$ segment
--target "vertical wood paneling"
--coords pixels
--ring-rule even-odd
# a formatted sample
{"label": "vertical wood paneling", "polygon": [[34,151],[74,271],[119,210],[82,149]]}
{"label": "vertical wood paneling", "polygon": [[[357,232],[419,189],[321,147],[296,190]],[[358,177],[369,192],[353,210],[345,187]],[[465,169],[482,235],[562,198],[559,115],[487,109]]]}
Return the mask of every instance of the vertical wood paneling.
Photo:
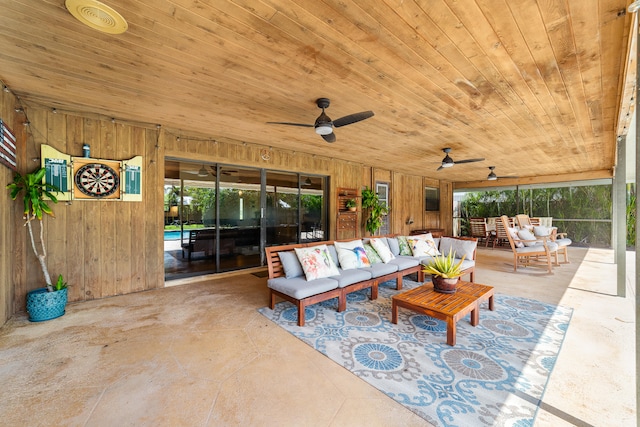
{"label": "vertical wood paneling", "polygon": [[[27,126],[23,126],[27,134],[27,149],[24,169],[23,173],[30,173],[40,167],[40,144],[46,141],[47,125],[47,111],[40,109],[25,109],[27,116],[20,114],[19,120],[23,121],[27,120],[31,123]],[[44,286],[45,282],[44,277],[36,257],[32,249],[27,229],[23,227],[24,232],[23,237],[25,242],[26,270],[26,286],[19,295],[22,299],[21,306],[24,306],[24,302],[26,291]],[[44,236],[46,242],[50,227],[55,227],[54,220],[48,216],[43,216]],[[39,230],[40,224],[33,223],[34,238],[36,246],[39,251],[41,246]],[[50,262],[49,255],[52,251],[50,247],[47,247],[47,265]],[[57,210],[57,205],[51,208]]]}
{"label": "vertical wood paneling", "polygon": [[[86,295],[85,291],[91,290],[86,288],[85,269],[87,255],[84,250],[85,234],[85,228],[84,223],[86,219],[84,215],[85,203],[75,201],[65,205],[67,226],[66,229],[67,233],[65,246],[59,249],[64,251],[67,262],[66,269],[67,273],[66,277],[69,285],[68,294],[69,301],[79,301],[84,299]],[[67,146],[65,152],[72,153],[76,156],[80,154],[77,147],[81,148],[84,141],[84,121],[81,117],[64,115],[66,122],[66,132]]]}
{"label": "vertical wood paneling", "polygon": [[146,196],[147,192],[151,191],[148,181],[150,162],[146,155],[145,142],[145,138],[146,130],[141,128],[132,128],[132,136],[131,145],[136,148],[136,154],[143,155],[143,163],[144,167],[142,187],[143,195],[143,201],[135,203],[132,207],[132,223],[131,227],[128,231],[131,236],[131,245],[129,249],[125,248],[121,249],[131,257],[131,266],[132,272],[131,283],[129,288],[130,292],[136,292],[144,290],[145,286],[145,227],[146,217],[144,213],[147,209],[146,200]]}
{"label": "vertical wood paneling", "polygon": [[143,197],[143,202],[146,207],[144,215],[145,223],[144,227],[145,233],[145,242],[144,253],[148,255],[145,258],[145,272],[143,285],[145,290],[164,286],[160,274],[162,266],[162,246],[163,200],[158,198],[158,193],[162,194],[163,181],[159,177],[159,162],[164,161],[159,155],[159,142],[163,133],[161,129],[145,130],[144,141],[146,162],[148,170],[145,176],[147,180]]}
{"label": "vertical wood paneling", "polygon": [[[117,268],[116,262],[117,258],[116,252],[118,249],[116,245],[116,236],[119,231],[116,227],[116,221],[117,209],[123,203],[118,201],[104,200],[99,202],[89,201],[86,202],[99,204],[100,208],[100,279],[101,297],[115,295],[117,294],[116,272]],[[99,138],[100,152],[104,158],[109,159],[114,158],[118,159],[119,155],[116,150],[117,143],[115,136],[115,124],[108,121],[99,121]]]}
{"label": "vertical wood paneling", "polygon": [[[85,299],[89,299],[100,298],[104,296],[102,285],[105,278],[101,277],[101,234],[102,230],[101,217],[100,213],[102,201],[84,200],[77,200],[73,202],[81,207],[83,211],[84,240],[80,243],[84,248],[85,258],[84,265]],[[83,132],[86,143],[90,144],[91,148],[91,156],[94,158],[104,158],[99,142],[100,140],[100,125],[97,119],[85,119]]]}
{"label": "vertical wood paneling", "polygon": [[[115,294],[126,294],[132,292],[132,259],[131,255],[132,239],[132,233],[128,231],[133,229],[132,216],[134,206],[139,206],[140,202],[119,202],[113,204],[116,208],[115,219],[115,225],[116,229],[115,238],[115,259],[114,266],[116,267],[114,279],[115,285]],[[129,159],[140,153],[136,153],[134,144],[132,144],[132,127],[118,124],[115,129],[116,135],[116,152],[124,159]]]}
{"label": "vertical wood paneling", "polygon": [[[23,228],[14,226],[19,216],[17,206],[10,198],[6,187],[13,179],[13,171],[0,165],[0,187],[2,191],[0,195],[0,325],[4,324],[11,316],[14,311],[15,280],[17,274],[22,274],[24,270],[22,260],[18,255],[22,254],[23,244],[16,248],[16,235],[25,233]],[[0,116],[17,135],[14,116],[15,97],[10,93],[0,91]],[[18,158],[24,158],[24,152],[17,152]],[[18,147],[25,145],[21,142]]]}
{"label": "vertical wood paneling", "polygon": [[[46,217],[47,224],[46,245],[48,250],[47,255],[47,263],[52,282],[57,280],[58,275],[62,274],[64,278],[68,278],[68,273],[67,269],[68,261],[67,255],[65,251],[67,236],[67,221],[68,209],[64,202],[59,202],[55,204],[50,204],[55,215],[55,219]],[[45,114],[47,127],[46,128],[46,139],[50,145],[59,150],[65,152],[68,148],[66,138],[66,121],[64,115],[55,114],[48,110]]]}

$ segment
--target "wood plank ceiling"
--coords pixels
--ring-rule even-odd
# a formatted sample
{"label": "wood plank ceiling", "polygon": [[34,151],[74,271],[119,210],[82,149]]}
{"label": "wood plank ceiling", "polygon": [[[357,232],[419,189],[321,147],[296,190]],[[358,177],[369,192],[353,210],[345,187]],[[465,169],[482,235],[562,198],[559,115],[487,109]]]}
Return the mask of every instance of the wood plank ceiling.
{"label": "wood plank ceiling", "polygon": [[[497,174],[532,177],[610,172],[615,162],[615,140],[623,102],[624,76],[631,19],[625,0],[348,0],[104,0],[128,21],[128,31],[119,35],[104,34],[82,24],[66,10],[64,0],[0,0],[0,78],[27,106],[31,101],[64,111],[95,113],[121,120],[163,125],[175,134],[230,138],[280,149],[295,150],[456,182],[483,180],[494,165]],[[332,100],[326,112],[332,119],[371,109],[376,115],[364,121],[335,129],[337,141],[329,145],[311,128],[266,124],[275,121],[313,124],[320,112],[314,101],[321,96]],[[436,172],[446,147],[452,147],[452,159],[485,158],[483,162],[463,164]]]}

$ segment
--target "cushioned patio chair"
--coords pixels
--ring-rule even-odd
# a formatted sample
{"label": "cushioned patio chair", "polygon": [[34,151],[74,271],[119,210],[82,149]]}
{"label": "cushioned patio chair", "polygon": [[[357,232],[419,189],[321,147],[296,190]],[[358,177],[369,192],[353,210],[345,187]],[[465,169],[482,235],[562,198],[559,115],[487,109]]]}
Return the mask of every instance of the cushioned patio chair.
{"label": "cushioned patio chair", "polygon": [[568,238],[566,233],[558,233],[557,227],[547,227],[541,226],[540,218],[531,218],[525,214],[519,214],[515,216],[520,228],[525,228],[531,230],[536,237],[546,237],[550,240],[558,245],[558,252],[564,256],[564,263],[569,263],[568,256],[567,247],[572,244],[572,240]]}
{"label": "cushioned patio chair", "polygon": [[[557,251],[558,253],[558,245],[546,237],[535,237],[529,230],[521,229],[520,235],[518,229],[510,226],[510,222],[508,216],[502,216],[497,224],[501,223],[506,231],[506,235],[514,255],[514,271],[517,271],[518,265],[529,266],[534,262],[538,262],[546,265],[548,273],[552,273],[551,257],[555,256],[555,264],[558,264]],[[529,238],[525,239],[521,238],[521,234]],[[530,233],[530,237],[525,234]]]}

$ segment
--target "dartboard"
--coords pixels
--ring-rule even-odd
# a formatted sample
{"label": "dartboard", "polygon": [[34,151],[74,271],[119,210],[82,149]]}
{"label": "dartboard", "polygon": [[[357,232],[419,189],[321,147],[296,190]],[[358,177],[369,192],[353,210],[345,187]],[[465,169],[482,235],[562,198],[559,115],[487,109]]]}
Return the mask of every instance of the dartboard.
{"label": "dartboard", "polygon": [[118,189],[120,182],[119,176],[115,170],[106,164],[98,163],[92,163],[81,166],[77,171],[75,175],[75,182],[78,189],[83,193],[88,196],[97,198],[106,197],[112,194]]}

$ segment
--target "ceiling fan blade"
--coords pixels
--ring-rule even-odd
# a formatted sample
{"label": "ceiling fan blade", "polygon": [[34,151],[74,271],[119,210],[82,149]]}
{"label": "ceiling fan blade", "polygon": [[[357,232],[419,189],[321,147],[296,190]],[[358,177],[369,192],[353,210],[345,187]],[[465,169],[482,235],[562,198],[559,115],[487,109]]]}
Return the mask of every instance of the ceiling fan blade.
{"label": "ceiling fan blade", "polygon": [[362,121],[375,115],[372,111],[365,111],[363,112],[357,113],[345,116],[340,118],[333,121],[333,127],[339,127]]}
{"label": "ceiling fan blade", "polygon": [[310,124],[291,123],[289,122],[265,122],[268,124],[277,124],[294,126],[305,127],[314,127],[314,125]]}
{"label": "ceiling fan blade", "polygon": [[477,158],[475,159],[467,159],[463,160],[455,161],[455,164],[467,163],[484,161],[486,159],[482,158]]}
{"label": "ceiling fan blade", "polygon": [[336,141],[336,137],[334,133],[332,133],[325,135],[321,135],[323,139],[327,142],[332,143]]}
{"label": "ceiling fan blade", "polygon": [[437,168],[436,171],[439,171],[445,168],[441,166]]}

